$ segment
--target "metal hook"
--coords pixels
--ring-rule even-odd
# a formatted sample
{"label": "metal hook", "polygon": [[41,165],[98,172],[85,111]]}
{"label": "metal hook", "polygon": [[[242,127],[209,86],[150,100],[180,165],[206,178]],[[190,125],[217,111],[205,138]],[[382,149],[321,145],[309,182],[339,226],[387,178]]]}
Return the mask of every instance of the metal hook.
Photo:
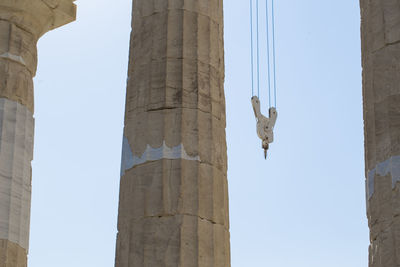
{"label": "metal hook", "polygon": [[276,108],[272,107],[269,110],[269,118],[265,117],[267,116],[262,115],[260,108],[260,102],[257,96],[253,96],[251,99],[252,104],[254,113],[257,121],[257,133],[258,137],[262,140],[262,147],[264,150],[264,156],[266,160],[267,155],[267,151],[269,147],[269,144],[273,142],[273,131],[276,121],[277,117],[277,113]]}

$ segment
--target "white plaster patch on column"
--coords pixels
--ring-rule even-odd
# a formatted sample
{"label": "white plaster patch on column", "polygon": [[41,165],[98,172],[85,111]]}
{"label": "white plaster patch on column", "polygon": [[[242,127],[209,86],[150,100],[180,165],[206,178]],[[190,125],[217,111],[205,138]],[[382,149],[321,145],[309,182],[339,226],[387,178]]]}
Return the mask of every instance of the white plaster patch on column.
{"label": "white plaster patch on column", "polygon": [[134,155],[130,146],[128,139],[124,135],[123,140],[122,154],[121,167],[121,176],[125,175],[125,171],[143,163],[151,161],[156,161],[162,159],[183,159],[193,161],[200,161],[200,157],[198,155],[194,156],[189,156],[184,147],[182,143],[172,148],[168,147],[164,140],[162,147],[154,148],[149,145],[147,145],[146,149],[143,154],[139,157]]}
{"label": "white plaster patch on column", "polygon": [[6,52],[2,54],[1,53],[0,58],[4,58],[14,61],[23,65],[26,66],[26,64],[23,58],[20,56],[15,55],[8,52]]}
{"label": "white plaster patch on column", "polygon": [[400,181],[400,156],[395,156],[391,158],[391,168],[392,184],[392,188],[395,188],[396,184],[396,183]]}
{"label": "white plaster patch on column", "polygon": [[375,176],[377,175],[382,177],[391,174],[392,182],[392,188],[394,189],[396,185],[396,183],[400,181],[400,155],[398,156],[394,156],[385,161],[378,163],[375,168],[369,171],[367,177],[367,192],[369,200],[372,196],[374,192],[374,184]]}
{"label": "white plaster patch on column", "polygon": [[122,150],[121,165],[121,169],[120,173],[121,177],[125,174],[125,171],[133,167],[134,164],[133,159],[133,154],[128,140],[126,136],[124,134],[123,139]]}
{"label": "white plaster patch on column", "polygon": [[33,114],[24,106],[16,102],[4,98],[0,98],[0,239],[8,240],[15,243],[28,251],[29,245],[29,233],[31,198],[31,162],[33,158],[33,145],[34,123]]}

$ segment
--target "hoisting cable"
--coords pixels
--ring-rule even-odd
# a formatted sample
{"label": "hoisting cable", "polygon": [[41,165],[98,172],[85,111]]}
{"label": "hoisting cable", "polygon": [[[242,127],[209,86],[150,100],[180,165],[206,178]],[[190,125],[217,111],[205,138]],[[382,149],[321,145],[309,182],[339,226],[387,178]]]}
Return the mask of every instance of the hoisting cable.
{"label": "hoisting cable", "polygon": [[[251,62],[252,96],[251,100],[257,123],[257,134],[262,141],[262,147],[264,150],[264,155],[266,159],[269,144],[273,142],[273,130],[277,119],[276,102],[276,71],[275,64],[276,60],[275,45],[275,25],[274,0],[271,0],[271,17],[270,15],[269,4],[268,0],[265,0],[266,40],[266,44],[262,44],[266,49],[266,56],[267,62],[261,62],[263,67],[267,67],[267,84],[269,104],[269,117],[264,116],[261,112],[260,98],[260,40],[259,17],[259,0],[250,0],[250,20],[251,42]],[[257,83],[257,95],[255,95],[255,83]],[[253,5],[253,1],[256,1],[256,6],[254,11]],[[253,12],[256,11],[256,17],[255,22]],[[254,68],[256,68],[256,79],[255,77]],[[254,51],[254,46],[256,46],[256,51]],[[254,62],[254,57],[256,57],[256,62]],[[256,27],[254,27],[254,23],[256,23]],[[271,60],[271,54],[272,56],[272,63]]]}
{"label": "hoisting cable", "polygon": [[257,38],[257,95],[259,98],[260,94],[259,91],[260,79],[259,74],[260,70],[259,57],[259,0],[256,0],[256,26],[257,30],[256,34]]}
{"label": "hoisting cable", "polygon": [[268,4],[268,0],[266,0],[266,32],[267,50],[267,68],[268,76],[267,78],[268,90],[269,108],[271,108],[271,83],[270,66],[270,49],[269,30],[269,18],[268,20],[269,15]]}
{"label": "hoisting cable", "polygon": [[274,91],[274,106],[276,109],[277,105],[277,98],[276,79],[276,61],[275,36],[275,19],[274,4],[274,0],[270,0],[272,1],[272,12],[271,10],[272,16],[272,36],[273,42],[272,40],[273,52],[273,73]]}
{"label": "hoisting cable", "polygon": [[251,76],[252,90],[251,95],[253,98],[254,94],[254,54],[253,33],[253,3],[252,5],[253,0],[249,0],[250,4],[250,23],[251,41]]}

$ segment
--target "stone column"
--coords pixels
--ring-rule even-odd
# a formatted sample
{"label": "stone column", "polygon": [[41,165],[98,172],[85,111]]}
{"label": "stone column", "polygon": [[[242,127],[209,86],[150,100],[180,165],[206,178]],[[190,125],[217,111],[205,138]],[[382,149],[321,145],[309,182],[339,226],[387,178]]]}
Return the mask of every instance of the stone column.
{"label": "stone column", "polygon": [[201,267],[230,267],[230,255],[225,124],[223,21],[223,0],[133,0],[133,15],[127,90],[121,173],[116,267],[159,267],[164,266]]}
{"label": "stone column", "polygon": [[33,95],[33,78],[36,72],[37,62],[37,52],[36,45],[39,38],[48,31],[74,20],[76,12],[76,8],[72,0],[0,0],[0,267],[23,267],[27,265],[27,257],[29,241],[30,208],[31,194],[31,162],[33,155],[33,146],[34,124],[33,114],[34,110]]}
{"label": "stone column", "polygon": [[366,186],[367,212],[370,230],[369,267],[389,267],[400,266],[400,134],[400,2],[396,0],[361,0],[362,38],[363,91],[365,143]]}

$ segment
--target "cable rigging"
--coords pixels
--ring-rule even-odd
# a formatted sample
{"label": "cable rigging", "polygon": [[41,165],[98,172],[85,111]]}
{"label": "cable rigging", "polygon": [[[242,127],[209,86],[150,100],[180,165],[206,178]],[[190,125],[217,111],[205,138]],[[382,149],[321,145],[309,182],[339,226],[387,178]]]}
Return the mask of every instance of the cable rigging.
{"label": "cable rigging", "polygon": [[[260,60],[261,56],[260,55],[260,23],[259,0],[253,0],[249,0],[250,4],[250,19],[251,51],[251,92],[252,96],[251,100],[254,112],[257,122],[257,133],[262,142],[262,147],[264,150],[264,155],[266,159],[269,144],[273,142],[273,130],[277,117],[276,105],[277,105],[276,72],[275,25],[275,21],[274,0],[262,0],[265,4],[265,19],[265,33],[265,43],[261,44],[265,46],[266,49],[265,54],[266,61]],[[262,115],[260,103],[260,73],[265,71],[262,67],[266,68],[266,86],[268,92],[269,112],[269,117]],[[257,89],[257,96],[255,93],[255,85]],[[254,1],[255,1],[255,9],[254,6]]]}

